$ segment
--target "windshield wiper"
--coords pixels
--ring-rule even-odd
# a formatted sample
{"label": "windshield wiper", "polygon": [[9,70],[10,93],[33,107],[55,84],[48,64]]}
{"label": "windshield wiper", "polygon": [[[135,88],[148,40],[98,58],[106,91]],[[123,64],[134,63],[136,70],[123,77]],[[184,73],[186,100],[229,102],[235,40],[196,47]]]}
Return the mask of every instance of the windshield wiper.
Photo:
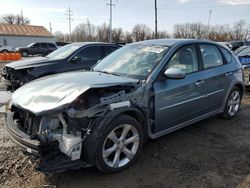
{"label": "windshield wiper", "polygon": [[104,74],[109,74],[117,76],[121,76],[119,74],[106,71],[98,71],[96,72],[106,73]]}

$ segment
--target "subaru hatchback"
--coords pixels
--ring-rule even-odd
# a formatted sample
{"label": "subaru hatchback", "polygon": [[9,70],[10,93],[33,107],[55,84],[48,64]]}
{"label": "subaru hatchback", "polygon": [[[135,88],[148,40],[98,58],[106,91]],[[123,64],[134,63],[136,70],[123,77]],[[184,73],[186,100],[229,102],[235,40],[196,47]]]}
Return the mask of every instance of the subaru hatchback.
{"label": "subaru hatchback", "polygon": [[237,58],[227,49],[213,42],[200,40],[169,39],[171,40],[154,40],[139,42],[127,45],[121,48],[105,58],[89,71],[63,73],[38,79],[27,84],[15,91],[9,104],[6,116],[6,127],[11,136],[26,152],[36,155],[41,159],[38,169],[45,172],[58,171],[90,166],[95,166],[105,173],[112,173],[120,171],[128,167],[136,161],[146,140],[157,138],[211,116],[218,114],[227,119],[233,118],[239,111],[242,96],[244,91],[242,67]]}

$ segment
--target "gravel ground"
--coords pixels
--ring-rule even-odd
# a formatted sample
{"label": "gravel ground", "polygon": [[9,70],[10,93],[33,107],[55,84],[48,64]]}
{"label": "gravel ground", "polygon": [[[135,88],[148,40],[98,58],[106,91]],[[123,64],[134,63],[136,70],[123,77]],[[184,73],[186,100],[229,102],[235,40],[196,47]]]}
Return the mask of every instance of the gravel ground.
{"label": "gravel ground", "polygon": [[144,146],[142,154],[137,162],[130,168],[120,173],[112,175],[104,175],[94,168],[90,168],[71,171],[67,171],[63,173],[47,176],[34,170],[34,165],[29,158],[22,154],[19,149],[8,137],[3,125],[4,117],[0,114],[0,187],[17,187],[21,188],[32,187],[59,187],[63,188],[76,187],[149,187],[168,187],[179,188],[183,187],[212,188],[220,187],[227,188],[250,188],[250,159],[250,95],[245,95],[242,104],[241,110],[234,120],[224,120],[218,117],[212,117],[168,135],[156,140],[150,140]]}

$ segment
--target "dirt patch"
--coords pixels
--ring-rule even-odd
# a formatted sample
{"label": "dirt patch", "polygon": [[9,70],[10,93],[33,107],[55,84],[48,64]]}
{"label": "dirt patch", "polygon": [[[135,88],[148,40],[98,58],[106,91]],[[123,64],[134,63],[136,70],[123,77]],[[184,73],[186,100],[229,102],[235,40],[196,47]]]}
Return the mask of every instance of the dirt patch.
{"label": "dirt patch", "polygon": [[250,180],[248,175],[250,171],[250,120],[249,116],[250,112],[250,95],[245,95],[241,110],[234,120],[225,120],[218,117],[212,117],[168,135],[156,140],[150,140],[144,146],[142,154],[137,162],[130,168],[120,173],[112,175],[104,175],[94,168],[90,168],[71,171],[67,171],[63,173],[46,176],[35,171],[34,165],[28,157],[20,152],[18,147],[9,139],[3,125],[3,115],[0,115],[0,187],[16,187],[20,188],[29,187],[96,187],[170,187],[178,188],[185,187],[213,187],[234,188],[232,187],[244,188],[249,187]]}

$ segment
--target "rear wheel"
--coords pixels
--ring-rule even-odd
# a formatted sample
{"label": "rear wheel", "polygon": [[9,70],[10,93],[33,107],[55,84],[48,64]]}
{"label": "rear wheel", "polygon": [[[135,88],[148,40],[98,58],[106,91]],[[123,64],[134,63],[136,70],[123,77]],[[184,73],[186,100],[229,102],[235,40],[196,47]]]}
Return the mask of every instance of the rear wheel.
{"label": "rear wheel", "polygon": [[118,172],[128,167],[134,163],[140,152],[142,148],[143,144],[143,130],[140,124],[133,118],[127,115],[123,115],[118,117],[105,127],[98,142],[95,157],[96,155],[96,166],[102,171],[107,173],[111,173]]}
{"label": "rear wheel", "polygon": [[238,112],[239,111],[242,97],[242,93],[240,89],[238,87],[234,87],[232,91],[231,91],[227,100],[227,101],[223,114],[222,112],[222,117],[227,118],[225,119],[230,119],[234,117]]}

